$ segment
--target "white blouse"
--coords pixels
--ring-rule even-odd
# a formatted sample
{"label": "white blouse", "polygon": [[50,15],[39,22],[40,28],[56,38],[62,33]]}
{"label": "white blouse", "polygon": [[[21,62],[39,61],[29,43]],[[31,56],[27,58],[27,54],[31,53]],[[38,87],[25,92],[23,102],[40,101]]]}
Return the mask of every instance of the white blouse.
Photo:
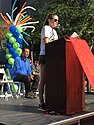
{"label": "white blouse", "polygon": [[49,38],[49,42],[51,42],[58,39],[58,36],[56,30],[51,28],[49,25],[45,25],[42,29],[41,34],[41,38],[40,51],[40,55],[45,55],[45,46],[44,37],[48,37]]}

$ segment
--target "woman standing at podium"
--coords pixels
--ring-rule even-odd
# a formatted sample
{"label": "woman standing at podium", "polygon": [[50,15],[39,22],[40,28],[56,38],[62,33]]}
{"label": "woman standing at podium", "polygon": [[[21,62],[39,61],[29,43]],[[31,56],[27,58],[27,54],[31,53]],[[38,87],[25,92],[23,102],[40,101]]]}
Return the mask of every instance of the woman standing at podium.
{"label": "woman standing at podium", "polygon": [[39,99],[40,103],[38,109],[39,110],[44,111],[45,109],[45,102],[43,97],[45,84],[46,83],[45,78],[45,44],[46,44],[53,41],[58,39],[58,37],[57,33],[55,29],[58,25],[58,17],[56,13],[52,13],[48,15],[46,19],[45,24],[41,31],[41,37],[40,52],[40,61],[41,75],[39,90]]}

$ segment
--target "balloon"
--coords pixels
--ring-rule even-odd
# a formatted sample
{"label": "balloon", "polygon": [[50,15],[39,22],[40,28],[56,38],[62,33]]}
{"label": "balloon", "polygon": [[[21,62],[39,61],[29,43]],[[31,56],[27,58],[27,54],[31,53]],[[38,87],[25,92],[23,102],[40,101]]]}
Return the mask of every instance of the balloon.
{"label": "balloon", "polygon": [[22,44],[20,44],[20,48],[22,49]]}
{"label": "balloon", "polygon": [[19,37],[19,38],[23,39],[23,35],[21,33]]}
{"label": "balloon", "polygon": [[[30,32],[34,32],[35,28],[34,26],[23,26],[21,27],[25,30],[28,28],[32,28],[32,31]],[[27,35],[28,35],[28,34],[27,33]]]}
{"label": "balloon", "polygon": [[21,38],[17,38],[16,41],[21,44],[22,44],[22,39]]}
{"label": "balloon", "polygon": [[12,38],[9,38],[9,42],[13,44],[14,42],[15,44],[16,40],[14,37],[10,37]]}
{"label": "balloon", "polygon": [[9,53],[6,54],[6,59],[8,59],[12,57],[13,56]]}
{"label": "balloon", "polygon": [[9,43],[9,39],[7,39],[6,42]]}
{"label": "balloon", "polygon": [[8,61],[9,64],[13,65],[14,63],[14,59],[12,58],[11,57]]}
{"label": "balloon", "polygon": [[9,47],[9,52],[11,53],[15,53],[15,48],[11,47],[10,49]]}
{"label": "balloon", "polygon": [[12,37],[12,34],[9,30],[6,34],[7,39],[8,38]]}
{"label": "balloon", "polygon": [[10,80],[10,76],[7,76],[7,79]]}
{"label": "balloon", "polygon": [[13,53],[12,56],[14,59],[20,55],[17,53]]}
{"label": "balloon", "polygon": [[30,24],[39,23],[39,21],[35,21],[37,22],[29,22],[22,24],[18,25],[21,26],[22,26]]}
{"label": "balloon", "polygon": [[33,7],[29,6],[26,7],[21,10],[23,11],[28,8],[31,9],[35,10],[33,11],[37,10]]}
{"label": "balloon", "polygon": [[14,32],[13,35],[16,39],[20,36],[20,33],[18,32]]}
{"label": "balloon", "polygon": [[15,84],[14,84],[11,89],[12,89],[13,94],[16,90],[17,93],[18,89],[18,86]]}
{"label": "balloon", "polygon": [[8,85],[6,83],[4,86],[4,91],[8,91]]}
{"label": "balloon", "polygon": [[13,48],[17,49],[18,48],[20,47],[20,44],[16,42],[16,43],[13,44]]}
{"label": "balloon", "polygon": [[24,31],[23,30],[23,28],[19,26],[17,26],[17,30],[20,32]]}
{"label": "balloon", "polygon": [[11,30],[9,31],[13,33],[16,32],[16,27],[14,26],[10,26],[9,30]]}
{"label": "balloon", "polygon": [[7,63],[6,63],[6,67],[9,69],[13,67],[9,64]]}
{"label": "balloon", "polygon": [[10,52],[9,51],[8,47],[7,49],[6,47],[6,53]]}
{"label": "balloon", "polygon": [[17,47],[16,51],[20,56],[22,52],[22,49],[18,48]]}
{"label": "balloon", "polygon": [[8,43],[6,44],[7,48],[13,47],[12,46],[12,44]]}

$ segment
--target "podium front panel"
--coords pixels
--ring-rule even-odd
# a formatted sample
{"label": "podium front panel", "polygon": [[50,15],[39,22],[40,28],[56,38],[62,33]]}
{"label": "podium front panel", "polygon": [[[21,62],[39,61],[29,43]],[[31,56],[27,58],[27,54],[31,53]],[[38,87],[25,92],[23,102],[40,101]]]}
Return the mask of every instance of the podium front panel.
{"label": "podium front panel", "polygon": [[62,38],[58,40],[51,43],[46,44],[46,87],[45,92],[46,106],[49,111],[54,111],[66,114],[71,114],[76,112],[83,111],[84,107],[84,93],[83,74],[83,70],[81,66],[78,58],[75,52],[71,42],[66,42],[64,38]]}

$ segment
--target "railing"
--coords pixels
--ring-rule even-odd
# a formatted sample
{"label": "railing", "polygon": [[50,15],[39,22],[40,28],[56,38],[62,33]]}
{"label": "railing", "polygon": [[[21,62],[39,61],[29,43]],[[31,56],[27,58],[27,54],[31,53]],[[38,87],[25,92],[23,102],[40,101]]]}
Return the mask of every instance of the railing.
{"label": "railing", "polygon": [[93,116],[94,116],[94,112],[90,112],[92,113],[89,113],[75,117],[63,120],[53,123],[47,125],[70,125],[75,123],[79,125],[80,125],[82,119],[87,118]]}

